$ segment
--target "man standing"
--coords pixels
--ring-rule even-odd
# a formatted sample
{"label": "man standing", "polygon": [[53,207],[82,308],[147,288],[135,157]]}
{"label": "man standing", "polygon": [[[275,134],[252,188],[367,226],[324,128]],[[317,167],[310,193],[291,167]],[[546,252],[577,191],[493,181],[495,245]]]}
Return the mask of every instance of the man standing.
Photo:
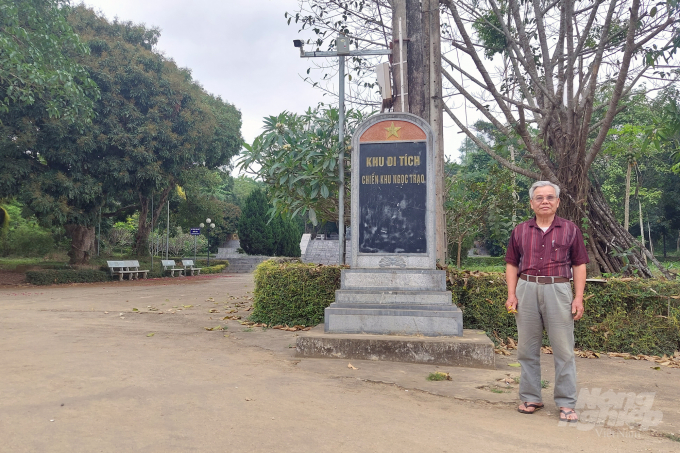
{"label": "man standing", "polygon": [[[555,369],[554,401],[560,410],[560,420],[571,423],[579,420],[574,408],[576,403],[576,374],[574,348],[574,321],[581,318],[584,310],[583,299],[586,276],[586,265],[589,261],[581,231],[574,223],[556,216],[560,191],[558,186],[548,181],[538,181],[532,185],[529,191],[531,207],[536,217],[518,225],[512,232],[506,255],[506,277],[508,288],[508,298],[505,305],[509,312],[515,313],[518,332],[518,360],[521,366],[519,393],[521,402],[518,411],[525,414],[531,414],[542,408],[540,354],[544,328],[548,335],[553,352]],[[573,299],[570,280],[573,274],[575,295]]]}

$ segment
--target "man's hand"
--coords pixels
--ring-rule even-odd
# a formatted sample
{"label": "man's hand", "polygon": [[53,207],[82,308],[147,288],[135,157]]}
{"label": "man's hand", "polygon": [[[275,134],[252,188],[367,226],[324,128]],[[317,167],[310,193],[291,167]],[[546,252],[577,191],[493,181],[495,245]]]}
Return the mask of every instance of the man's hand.
{"label": "man's hand", "polygon": [[584,312],[583,297],[575,297],[572,303],[572,312],[573,318],[574,320],[578,320],[582,317]]}
{"label": "man's hand", "polygon": [[506,266],[506,280],[508,288],[508,298],[505,305],[508,313],[517,313],[517,308],[518,300],[515,293],[518,281],[518,267],[514,265],[508,263]]}
{"label": "man's hand", "polygon": [[574,320],[579,320],[583,316],[584,310],[583,298],[586,281],[586,264],[582,264],[572,267],[574,286],[574,292],[575,296],[572,305],[572,314]]}
{"label": "man's hand", "polygon": [[508,313],[515,313],[517,312],[517,308],[518,300],[515,294],[508,296],[508,298],[505,304],[506,310],[507,308]]}

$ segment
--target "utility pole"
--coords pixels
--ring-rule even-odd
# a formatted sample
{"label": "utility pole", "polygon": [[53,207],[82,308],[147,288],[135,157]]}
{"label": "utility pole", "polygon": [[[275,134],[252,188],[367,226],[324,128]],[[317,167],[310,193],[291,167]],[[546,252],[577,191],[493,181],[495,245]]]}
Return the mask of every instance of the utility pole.
{"label": "utility pole", "polygon": [[444,175],[443,110],[442,97],[440,19],[438,0],[392,0],[393,13],[392,20],[393,38],[392,71],[396,96],[393,106],[395,112],[403,111],[412,113],[426,120],[432,128],[436,137],[435,161],[436,223],[435,221],[437,258],[440,263],[445,264],[447,252],[447,244],[444,205],[445,186]]}

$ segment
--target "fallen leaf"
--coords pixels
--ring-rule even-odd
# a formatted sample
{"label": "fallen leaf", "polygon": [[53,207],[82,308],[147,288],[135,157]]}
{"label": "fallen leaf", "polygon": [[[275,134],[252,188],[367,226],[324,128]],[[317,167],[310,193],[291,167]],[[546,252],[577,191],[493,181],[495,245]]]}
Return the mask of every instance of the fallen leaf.
{"label": "fallen leaf", "polygon": [[352,369],[353,370],[357,370],[359,369],[355,367],[350,363],[348,363],[348,368]]}
{"label": "fallen leaf", "polygon": [[156,334],[152,332],[150,333],[149,333],[145,336],[150,337],[152,337]]}
{"label": "fallen leaf", "polygon": [[542,347],[541,348],[541,352],[545,353],[546,354],[553,354],[553,352],[552,347],[548,346],[544,346]]}
{"label": "fallen leaf", "polygon": [[520,363],[509,363],[508,366],[513,367],[521,367]]}
{"label": "fallen leaf", "polygon": [[212,309],[211,310],[210,308],[209,313],[218,313],[218,310],[214,308]]}
{"label": "fallen leaf", "polygon": [[136,308],[132,308],[133,313],[134,312],[138,312],[139,310]]}
{"label": "fallen leaf", "polygon": [[510,352],[504,349],[501,349],[497,348],[493,350],[496,352],[494,353],[499,354],[506,355],[510,355]]}

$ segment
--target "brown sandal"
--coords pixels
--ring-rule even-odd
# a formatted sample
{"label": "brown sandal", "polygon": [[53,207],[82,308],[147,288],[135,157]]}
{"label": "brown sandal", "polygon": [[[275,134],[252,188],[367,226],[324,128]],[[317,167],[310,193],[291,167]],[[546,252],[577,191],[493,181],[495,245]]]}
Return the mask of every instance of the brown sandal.
{"label": "brown sandal", "polygon": [[574,419],[571,419],[567,417],[572,414],[576,415],[576,412],[572,409],[560,409],[560,413],[559,417],[561,421],[569,423],[574,423],[578,422],[578,418]]}
{"label": "brown sandal", "polygon": [[540,403],[530,403],[525,402],[521,403],[523,404],[525,408],[534,408],[534,410],[533,411],[529,411],[518,408],[518,412],[525,414],[532,414],[536,412],[544,407],[544,404]]}

